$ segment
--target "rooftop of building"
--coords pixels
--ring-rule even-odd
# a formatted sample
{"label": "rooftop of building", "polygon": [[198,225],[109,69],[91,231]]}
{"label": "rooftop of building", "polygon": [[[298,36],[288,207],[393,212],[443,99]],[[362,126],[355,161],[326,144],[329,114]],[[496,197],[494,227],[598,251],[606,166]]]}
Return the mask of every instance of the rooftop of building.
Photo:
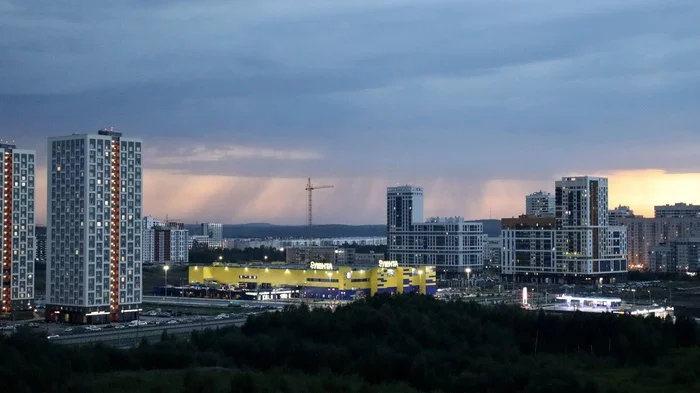
{"label": "rooftop of building", "polygon": [[672,205],[668,204],[662,205],[656,205],[655,208],[660,208],[671,207],[676,208],[691,207],[700,208],[700,205],[686,204],[688,203],[682,202],[678,202]]}
{"label": "rooftop of building", "polygon": [[445,224],[460,223],[464,223],[466,222],[463,217],[459,216],[449,217],[443,217],[437,216],[435,217],[430,217],[426,219],[424,223],[440,223]]}
{"label": "rooftop of building", "polygon": [[417,191],[421,192],[423,191],[423,187],[410,185],[402,185],[404,186],[399,186],[387,187],[387,192],[405,192],[409,191],[413,192]]}
{"label": "rooftop of building", "polygon": [[[308,264],[267,263],[259,262],[254,262],[246,264],[221,262],[215,262],[210,265],[190,265],[194,269],[210,267],[227,268],[225,267],[234,268],[269,269],[282,270],[337,270],[340,268],[349,268],[354,271],[358,271],[369,270],[377,268],[392,268],[388,266],[380,266],[375,264],[369,265],[370,264],[337,265],[330,262],[317,262],[327,266],[319,268],[313,268]],[[394,267],[416,269],[436,269],[432,266],[422,266],[391,266]]]}
{"label": "rooftop of building", "polygon": [[530,197],[549,196],[554,196],[550,193],[545,191],[539,190],[541,191],[534,192],[526,196]]}

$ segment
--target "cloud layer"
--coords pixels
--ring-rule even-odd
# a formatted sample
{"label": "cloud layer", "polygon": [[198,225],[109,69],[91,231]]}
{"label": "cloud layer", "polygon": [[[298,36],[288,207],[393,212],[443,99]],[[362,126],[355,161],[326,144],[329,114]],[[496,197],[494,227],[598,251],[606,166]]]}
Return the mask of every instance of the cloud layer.
{"label": "cloud layer", "polygon": [[[660,185],[679,187],[671,197],[695,186],[693,176],[670,174],[700,173],[696,152],[700,149],[700,3],[694,0],[607,0],[571,1],[403,0],[335,2],[316,0],[233,2],[220,0],[90,3],[74,0],[38,5],[18,0],[0,1],[0,137],[45,152],[45,137],[113,126],[127,134],[142,137],[150,150],[144,161],[155,185],[178,191],[170,197],[159,194],[154,210],[168,207],[171,216],[242,221],[304,222],[291,201],[303,204],[303,180],[308,176],[347,186],[321,192],[335,204],[329,218],[342,221],[382,222],[383,188],[396,183],[421,183],[427,188],[436,212],[481,217],[519,213],[521,195],[550,185],[558,175],[592,173],[619,173],[654,174]],[[234,203],[257,217],[242,216],[214,202],[223,195],[221,202]],[[204,199],[197,210],[180,203],[183,197]],[[656,192],[646,191],[650,201],[637,200],[638,209],[648,209]],[[348,210],[362,201],[370,215]],[[201,190],[209,186],[218,191],[213,197]]]}

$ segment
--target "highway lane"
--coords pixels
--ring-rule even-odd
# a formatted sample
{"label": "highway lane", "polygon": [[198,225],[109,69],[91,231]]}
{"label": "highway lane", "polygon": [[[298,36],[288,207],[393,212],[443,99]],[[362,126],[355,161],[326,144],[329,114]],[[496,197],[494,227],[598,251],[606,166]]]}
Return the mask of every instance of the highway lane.
{"label": "highway lane", "polygon": [[[242,300],[215,299],[205,298],[171,297],[155,296],[143,296],[143,304],[179,305],[197,307],[227,307],[231,304],[237,306],[253,308],[258,307],[282,307],[292,305],[299,305],[300,301],[295,299],[284,301],[264,301]],[[306,303],[311,304],[315,307],[327,306],[331,303],[327,301],[313,301],[307,300]]]}
{"label": "highway lane", "polygon": [[229,326],[242,326],[246,320],[245,318],[233,318],[229,319],[217,320],[195,323],[138,327],[133,327],[117,330],[113,329],[96,332],[85,333],[62,336],[51,339],[52,342],[65,345],[75,345],[95,343],[113,344],[118,345],[135,341],[139,341],[144,338],[150,338],[159,337],[165,330],[169,334],[177,335],[188,334],[196,330],[214,329]]}

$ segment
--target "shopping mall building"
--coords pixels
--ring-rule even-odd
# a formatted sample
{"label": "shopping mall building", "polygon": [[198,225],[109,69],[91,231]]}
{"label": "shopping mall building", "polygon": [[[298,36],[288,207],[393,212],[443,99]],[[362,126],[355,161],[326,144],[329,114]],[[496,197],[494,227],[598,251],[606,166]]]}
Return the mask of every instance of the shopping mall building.
{"label": "shopping mall building", "polygon": [[[189,271],[189,285],[203,284],[209,297],[267,300],[297,297],[316,299],[343,300],[351,300],[376,294],[389,294],[416,293],[434,295],[436,291],[436,275],[434,266],[399,267],[396,261],[379,261],[378,266],[335,266],[330,263],[322,263],[312,262],[306,265],[265,264],[259,265],[216,264],[212,266],[190,266]],[[190,290],[185,296],[201,296],[200,292],[193,295]],[[177,296],[179,291],[175,290],[172,296]]]}

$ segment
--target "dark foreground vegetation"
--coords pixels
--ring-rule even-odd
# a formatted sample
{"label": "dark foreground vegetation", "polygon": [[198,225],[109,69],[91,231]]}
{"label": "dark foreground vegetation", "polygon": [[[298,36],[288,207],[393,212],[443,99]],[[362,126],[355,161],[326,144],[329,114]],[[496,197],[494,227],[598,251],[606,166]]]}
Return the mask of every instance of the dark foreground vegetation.
{"label": "dark foreground vegetation", "polygon": [[675,324],[668,320],[588,314],[545,315],[504,306],[487,308],[474,304],[440,302],[424,296],[379,296],[329,312],[299,308],[252,317],[242,329],[230,328],[193,334],[189,340],[166,338],[160,343],[142,343],[137,349],[121,350],[101,346],[77,348],[56,345],[24,331],[0,341],[0,392],[207,392],[297,392],[301,393],[386,392],[502,392],[506,393],[685,392],[700,392],[696,369],[700,361],[697,326],[693,320],[679,318]]}

